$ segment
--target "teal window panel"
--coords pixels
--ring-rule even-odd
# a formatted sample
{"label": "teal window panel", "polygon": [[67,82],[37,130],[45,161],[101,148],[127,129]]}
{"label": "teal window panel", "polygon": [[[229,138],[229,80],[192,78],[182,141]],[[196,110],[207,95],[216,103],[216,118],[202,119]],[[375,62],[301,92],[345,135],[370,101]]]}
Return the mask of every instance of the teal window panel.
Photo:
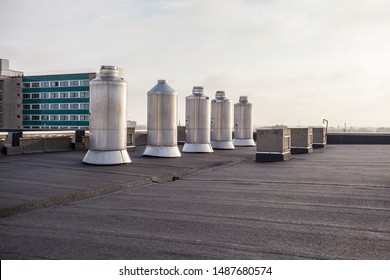
{"label": "teal window panel", "polygon": [[62,92],[81,91],[89,91],[89,86],[82,86],[72,87],[68,86],[70,87],[57,87],[39,88],[22,88],[22,93],[28,93],[47,92]]}
{"label": "teal window panel", "polygon": [[46,114],[53,115],[61,115],[59,114],[68,115],[87,115],[89,114],[89,110],[81,109],[77,109],[79,110],[22,110],[22,114],[25,115],[42,115]]}
{"label": "teal window panel", "polygon": [[23,125],[36,126],[45,126],[43,125],[50,126],[89,126],[89,122],[87,121],[23,121]]}
{"label": "teal window panel", "polygon": [[89,103],[89,98],[46,98],[42,99],[24,99],[22,100],[22,104],[38,104],[57,103]]}
{"label": "teal window panel", "polygon": [[51,81],[55,81],[74,80],[88,80],[91,74],[96,74],[94,73],[81,73],[79,74],[68,74],[50,75],[30,76],[24,76],[22,79],[23,82],[32,82]]}

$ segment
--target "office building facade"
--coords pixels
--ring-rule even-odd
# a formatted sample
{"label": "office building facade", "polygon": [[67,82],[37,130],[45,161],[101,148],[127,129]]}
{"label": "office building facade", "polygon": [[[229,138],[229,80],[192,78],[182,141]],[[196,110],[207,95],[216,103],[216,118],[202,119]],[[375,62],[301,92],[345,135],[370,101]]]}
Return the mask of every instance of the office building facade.
{"label": "office building facade", "polygon": [[72,74],[59,74],[49,75],[23,76],[22,81],[22,113],[23,117],[22,124],[23,128],[32,129],[87,129],[89,125],[89,81],[96,77],[96,73],[74,73]]}

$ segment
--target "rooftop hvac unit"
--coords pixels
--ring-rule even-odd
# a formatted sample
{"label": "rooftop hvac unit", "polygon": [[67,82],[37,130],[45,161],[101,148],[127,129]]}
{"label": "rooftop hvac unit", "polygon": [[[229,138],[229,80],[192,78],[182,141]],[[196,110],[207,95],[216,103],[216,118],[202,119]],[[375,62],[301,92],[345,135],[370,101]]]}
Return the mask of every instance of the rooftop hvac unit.
{"label": "rooftop hvac unit", "polygon": [[313,144],[313,130],[311,127],[307,128],[298,127],[296,128],[291,128],[291,153],[293,154],[312,153],[313,151],[312,142]]}
{"label": "rooftop hvac unit", "polygon": [[285,161],[291,159],[291,130],[288,128],[262,128],[257,130],[256,156],[256,161],[262,162]]}

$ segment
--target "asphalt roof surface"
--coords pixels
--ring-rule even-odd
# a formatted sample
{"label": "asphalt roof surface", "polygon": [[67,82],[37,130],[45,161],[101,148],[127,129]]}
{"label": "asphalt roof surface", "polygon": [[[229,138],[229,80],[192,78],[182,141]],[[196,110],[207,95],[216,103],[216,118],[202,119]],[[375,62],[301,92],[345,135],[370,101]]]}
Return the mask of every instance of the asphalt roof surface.
{"label": "asphalt roof surface", "polygon": [[390,259],[390,145],[333,145],[310,154],[294,155],[292,161],[271,163],[255,163],[255,148],[237,148],[233,151],[219,149],[210,154],[195,154],[183,153],[181,158],[155,158],[142,156],[143,146],[129,152],[134,163],[115,166],[94,166],[80,163],[86,151],[0,156],[0,259],[363,259]]}

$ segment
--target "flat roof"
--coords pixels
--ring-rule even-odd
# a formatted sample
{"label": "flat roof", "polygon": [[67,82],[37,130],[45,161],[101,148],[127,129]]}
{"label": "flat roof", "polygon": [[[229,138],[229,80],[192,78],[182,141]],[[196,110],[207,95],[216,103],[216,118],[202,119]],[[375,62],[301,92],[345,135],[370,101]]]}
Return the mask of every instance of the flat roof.
{"label": "flat roof", "polygon": [[229,259],[390,259],[390,145],[331,145],[324,149],[317,149],[311,154],[293,155],[293,159],[287,162],[261,163],[255,162],[255,148],[237,148],[233,150],[217,150],[209,154],[182,153],[182,158],[164,158],[142,157],[144,147],[137,147],[129,153],[133,163],[115,166],[94,166],[80,163],[86,151],[0,156],[0,237],[0,259]]}

